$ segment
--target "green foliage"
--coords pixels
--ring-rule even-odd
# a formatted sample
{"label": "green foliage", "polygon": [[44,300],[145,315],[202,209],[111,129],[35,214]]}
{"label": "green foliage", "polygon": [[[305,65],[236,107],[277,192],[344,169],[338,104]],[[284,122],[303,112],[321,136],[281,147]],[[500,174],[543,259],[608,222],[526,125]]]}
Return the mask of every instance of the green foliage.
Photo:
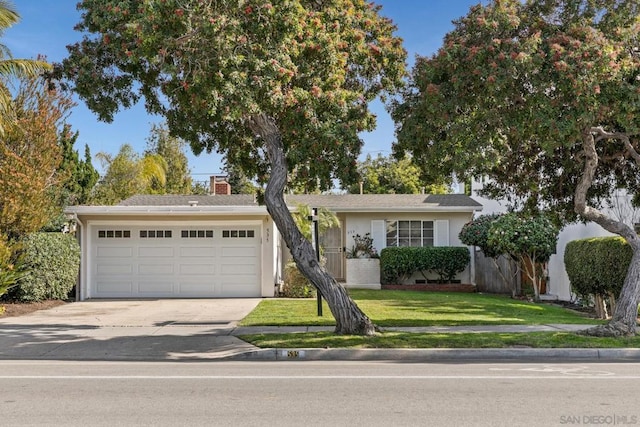
{"label": "green foliage", "polygon": [[637,53],[640,5],[637,0],[542,0],[538,1],[494,0],[473,6],[467,15],[455,21],[453,30],[446,35],[442,46],[434,56],[417,58],[410,83],[399,102],[393,106],[393,117],[397,124],[398,143],[394,149],[398,155],[410,154],[416,164],[421,166],[423,179],[436,179],[456,173],[458,177],[487,176],[493,181],[485,187],[490,196],[502,198],[510,194],[514,206],[537,213],[542,203],[558,220],[576,220],[573,197],[585,165],[582,146],[585,138],[594,132],[598,149],[598,169],[587,199],[589,205],[597,206],[616,189],[623,188],[636,195],[640,186],[639,166],[621,139],[602,138],[593,130],[598,127],[629,136],[636,147],[640,130],[640,93],[636,77],[640,71],[640,57]]}
{"label": "green foliage", "polygon": [[34,233],[24,238],[22,246],[24,265],[30,271],[21,281],[15,294],[18,299],[25,301],[39,301],[49,299],[66,299],[75,285],[77,280],[80,261],[80,249],[76,240],[72,235],[59,233]]}
{"label": "green foliage", "polygon": [[521,217],[514,213],[510,213],[501,216],[492,222],[487,239],[487,245],[493,248],[494,253],[509,254],[515,257],[529,256],[534,262],[546,262],[555,253],[559,230],[550,220],[545,217],[540,216],[533,218],[527,218]]}
{"label": "green foliage", "polygon": [[9,242],[5,236],[0,235],[0,298],[11,289],[19,284],[20,280],[29,272],[24,267],[22,259],[19,255],[19,246],[14,242]]}
{"label": "green foliage", "polygon": [[227,180],[231,187],[232,194],[250,194],[255,195],[257,192],[257,187],[248,179],[243,171],[239,168],[234,166],[227,163],[225,166],[225,171],[228,176]]}
{"label": "green foliage", "polygon": [[395,284],[407,279],[416,272],[420,272],[425,276],[431,272],[437,273],[441,282],[449,282],[454,279],[456,274],[465,270],[470,262],[470,254],[468,248],[464,247],[389,247],[382,250],[380,257],[381,278],[383,284]]}
{"label": "green foliage", "polygon": [[[313,223],[309,218],[312,214],[312,208],[308,205],[302,204],[298,204],[295,211],[292,214],[294,220],[298,228],[306,239],[312,241]],[[323,207],[317,208],[318,220],[318,225],[319,235],[331,228],[340,227],[340,221],[335,213]]]}
{"label": "green foliage", "polygon": [[[448,190],[447,186],[441,183],[426,183],[420,180],[420,170],[417,166],[413,164],[410,158],[406,157],[396,160],[391,157],[385,157],[380,154],[375,159],[368,155],[364,162],[358,163],[358,173],[362,182],[362,189],[365,194],[418,194],[424,191],[429,194],[445,194]],[[346,188],[349,193],[354,194],[360,194],[360,184],[356,183]]]}
{"label": "green foliage", "polygon": [[332,188],[334,179],[350,182],[355,180],[357,158],[363,145],[358,133],[374,128],[375,119],[368,109],[368,103],[386,91],[392,91],[402,84],[406,53],[391,21],[379,15],[379,7],[361,0],[261,2],[231,1],[218,2],[184,1],[123,2],[119,0],[84,0],[78,5],[83,18],[76,28],[85,33],[82,41],[69,47],[70,56],[57,69],[57,74],[70,78],[76,92],[102,120],[110,121],[121,107],[130,107],[142,97],[147,111],[166,117],[171,134],[189,141],[194,152],[218,150],[230,164],[239,166],[247,177],[263,184],[269,175],[269,164],[264,155],[264,138],[249,129],[252,118],[264,115],[273,119],[284,144],[290,172],[296,170],[295,179],[314,188]]}
{"label": "green foliage", "polygon": [[381,284],[392,284],[399,283],[407,279],[417,270],[416,263],[417,256],[413,253],[418,249],[411,247],[389,247],[382,249],[380,254]]}
{"label": "green foliage", "polygon": [[316,289],[302,274],[298,269],[294,261],[286,263],[284,274],[284,283],[281,290],[280,296],[288,298],[309,298],[316,297]]}
{"label": "green foliage", "polygon": [[[15,121],[4,123],[4,132],[0,140],[0,234],[5,234],[11,239],[16,239],[27,233],[38,231],[60,212],[60,177],[57,173],[61,158],[61,148],[58,144],[59,130],[72,104],[71,95],[49,90],[45,82],[35,78],[25,78],[12,81],[15,85],[15,97],[11,104],[12,114],[16,114]],[[0,92],[3,87],[0,81]],[[0,111],[0,122],[3,117]]]}
{"label": "green foliage", "polygon": [[459,238],[462,243],[466,245],[479,247],[486,257],[495,258],[503,254],[497,251],[494,247],[488,244],[489,231],[492,226],[494,221],[502,215],[498,214],[491,214],[489,215],[482,215],[475,219],[465,224],[462,228],[459,234]]}
{"label": "green foliage", "polygon": [[566,247],[564,257],[565,266],[573,292],[584,298],[594,295],[606,296],[610,294],[619,295],[623,285],[632,257],[632,250],[629,244],[623,239],[619,237],[605,237],[576,240],[569,242]]}
{"label": "green foliage", "polygon": [[[159,175],[164,175],[164,184],[158,178],[152,178],[152,187],[155,194],[190,194],[192,183],[189,173],[188,160],[184,150],[187,145],[185,141],[171,136],[166,125],[157,125],[153,124],[150,135],[147,139],[147,148],[145,152],[145,157],[156,155],[165,162],[164,169],[164,173]],[[162,163],[156,159],[156,160],[157,165]]]}
{"label": "green foliage", "polygon": [[91,192],[99,179],[99,174],[92,164],[89,146],[85,144],[84,156],[84,160],[80,159],[78,151],[74,149],[74,146],[79,134],[78,132],[72,133],[70,125],[65,125],[59,136],[59,142],[62,152],[62,159],[57,172],[63,177],[62,206],[87,204],[89,200]]}

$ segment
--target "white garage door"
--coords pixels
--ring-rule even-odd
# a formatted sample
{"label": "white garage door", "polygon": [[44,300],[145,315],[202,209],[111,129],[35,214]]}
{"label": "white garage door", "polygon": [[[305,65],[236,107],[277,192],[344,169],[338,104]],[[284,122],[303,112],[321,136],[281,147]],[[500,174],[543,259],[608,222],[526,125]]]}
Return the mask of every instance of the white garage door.
{"label": "white garage door", "polygon": [[188,226],[147,225],[143,226],[105,225],[92,225],[89,230],[91,236],[90,275],[88,297],[100,298],[217,297],[257,297],[261,296],[260,237],[260,225],[245,225],[223,226],[214,225]]}

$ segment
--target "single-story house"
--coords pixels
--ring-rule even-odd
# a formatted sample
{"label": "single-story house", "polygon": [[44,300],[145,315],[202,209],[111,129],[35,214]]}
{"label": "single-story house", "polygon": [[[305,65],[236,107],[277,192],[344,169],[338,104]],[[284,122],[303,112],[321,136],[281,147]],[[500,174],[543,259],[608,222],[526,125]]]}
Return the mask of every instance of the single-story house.
{"label": "single-story house", "polygon": [[[72,206],[65,211],[75,221],[82,254],[77,297],[81,300],[92,298],[205,298],[228,297],[273,297],[287,256],[287,251],[265,206],[259,205],[252,195],[217,194],[200,196],[142,195],[132,197],[115,206]],[[461,246],[458,236],[460,229],[482,205],[466,195],[389,195],[289,195],[285,198],[291,211],[299,204],[326,208],[336,213],[342,226],[327,233],[321,239],[329,271],[340,281],[347,281],[349,275],[345,252],[354,244],[353,236],[369,233],[378,252],[387,246],[405,245]],[[461,281],[473,282],[473,266],[461,274]]]}

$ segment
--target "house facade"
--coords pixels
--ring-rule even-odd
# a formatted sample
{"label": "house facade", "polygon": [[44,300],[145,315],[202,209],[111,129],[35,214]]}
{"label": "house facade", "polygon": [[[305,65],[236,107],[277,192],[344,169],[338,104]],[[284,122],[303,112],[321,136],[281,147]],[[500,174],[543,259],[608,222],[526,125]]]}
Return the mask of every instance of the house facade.
{"label": "house facade", "polygon": [[[75,220],[82,253],[77,297],[82,300],[94,298],[191,298],[270,297],[274,296],[288,252],[264,206],[260,206],[251,195],[216,194],[201,196],[145,195],[135,196],[116,206],[72,206],[65,212]],[[339,280],[348,283],[349,271],[346,255],[354,236],[369,233],[378,252],[388,246],[460,246],[458,235],[460,229],[482,205],[463,195],[301,195],[286,197],[287,204],[292,211],[299,204],[326,208],[336,213],[341,222],[341,228],[324,233],[322,241],[329,271]],[[473,278],[472,265],[459,279],[471,282]],[[379,283],[354,283],[363,286],[379,286]]]}

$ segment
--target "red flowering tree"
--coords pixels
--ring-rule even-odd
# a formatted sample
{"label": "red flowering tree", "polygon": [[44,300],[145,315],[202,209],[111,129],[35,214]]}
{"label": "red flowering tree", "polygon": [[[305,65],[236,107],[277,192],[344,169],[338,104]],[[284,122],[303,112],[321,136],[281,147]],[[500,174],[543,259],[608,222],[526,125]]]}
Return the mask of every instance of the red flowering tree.
{"label": "red flowering tree", "polygon": [[334,178],[348,183],[354,179],[356,160],[362,145],[358,133],[374,128],[375,118],[368,109],[368,103],[385,91],[393,90],[401,83],[406,55],[390,21],[379,14],[379,7],[361,0],[296,0],[292,1],[244,0],[159,0],[153,1],[85,0],[78,4],[83,13],[77,29],[86,33],[83,41],[69,47],[70,55],[57,70],[72,81],[75,91],[102,120],[110,121],[119,108],[128,107],[143,97],[148,112],[166,116],[171,134],[189,141],[194,152],[216,150],[224,154],[228,163],[240,167],[246,175],[268,183],[264,197],[267,208],[301,270],[321,292],[335,317],[337,333],[373,334],[375,327],[340,286],[315,260],[314,251],[295,225],[283,199],[288,174],[309,187],[331,188]]}
{"label": "red flowering tree", "polygon": [[493,179],[489,194],[500,197],[511,196],[523,202],[521,207],[531,211],[544,209],[554,213],[557,220],[592,220],[609,231],[625,238],[633,248],[634,254],[616,309],[609,324],[591,333],[635,335],[640,295],[640,239],[632,228],[606,215],[599,208],[614,189],[625,188],[631,194],[640,194],[640,72],[639,27],[640,3],[635,0],[497,0],[472,8],[467,15],[456,21],[454,30],[446,35],[443,46],[433,57],[417,59],[411,84],[393,110],[398,132],[397,154],[411,153],[416,164],[422,166],[425,177],[486,175]]}

